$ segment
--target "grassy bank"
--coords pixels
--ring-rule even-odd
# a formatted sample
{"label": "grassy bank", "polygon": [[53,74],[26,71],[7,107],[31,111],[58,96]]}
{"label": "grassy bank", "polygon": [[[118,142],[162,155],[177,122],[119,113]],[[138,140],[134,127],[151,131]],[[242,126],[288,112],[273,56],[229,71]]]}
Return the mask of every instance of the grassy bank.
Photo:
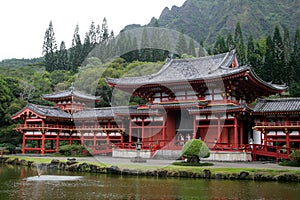
{"label": "grassy bank", "polygon": [[[57,158],[61,165],[62,163],[64,167],[63,169],[60,164],[56,169],[60,170],[75,171],[82,171],[94,173],[101,173],[125,175],[137,175],[165,177],[176,177],[199,178],[213,179],[252,180],[275,181],[287,181],[300,182],[300,170],[276,169],[269,169],[247,168],[223,168],[211,166],[180,166],[176,165],[162,166],[158,166],[138,165],[134,163],[130,164],[125,164],[111,165],[105,164],[98,162],[86,162],[80,161],[69,164],[67,164],[67,157]],[[50,157],[41,158],[39,157],[11,156],[6,156],[6,159],[14,160],[14,159],[26,161],[22,163],[42,163],[50,165],[53,161],[54,158]]]}

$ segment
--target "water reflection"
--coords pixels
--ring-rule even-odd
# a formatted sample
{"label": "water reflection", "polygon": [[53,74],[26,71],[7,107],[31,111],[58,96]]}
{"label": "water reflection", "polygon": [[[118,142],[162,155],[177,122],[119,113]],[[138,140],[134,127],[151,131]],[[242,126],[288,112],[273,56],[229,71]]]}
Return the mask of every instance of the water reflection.
{"label": "water reflection", "polygon": [[117,176],[93,174],[74,174],[63,172],[47,172],[48,175],[83,176],[83,178],[72,181],[26,181],[27,177],[36,176],[36,171],[25,167],[0,167],[0,199],[37,199],[41,200],[54,199],[157,199],[168,200],[191,199],[273,199],[297,199],[300,195],[300,183],[294,183],[263,182],[245,181],[211,180],[177,178],[164,178],[121,176]]}

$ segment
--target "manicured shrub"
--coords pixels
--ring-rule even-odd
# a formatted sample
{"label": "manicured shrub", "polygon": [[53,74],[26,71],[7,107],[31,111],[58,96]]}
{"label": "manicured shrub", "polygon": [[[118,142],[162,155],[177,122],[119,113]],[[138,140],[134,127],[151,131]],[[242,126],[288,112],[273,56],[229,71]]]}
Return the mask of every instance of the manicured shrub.
{"label": "manicured shrub", "polygon": [[200,158],[206,158],[210,156],[210,152],[208,147],[207,146],[203,141],[196,139],[192,139],[185,143],[185,144],[182,149],[181,156],[185,158],[188,163],[196,163],[200,162]]}

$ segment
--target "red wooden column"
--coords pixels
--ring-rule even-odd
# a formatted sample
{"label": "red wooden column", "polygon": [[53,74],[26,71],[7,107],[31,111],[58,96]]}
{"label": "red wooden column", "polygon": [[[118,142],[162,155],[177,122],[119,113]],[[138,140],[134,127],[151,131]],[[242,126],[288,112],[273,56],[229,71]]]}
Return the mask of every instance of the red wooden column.
{"label": "red wooden column", "polygon": [[142,119],[142,138],[141,142],[144,142],[145,132],[145,123],[144,122],[145,118],[143,116]]}
{"label": "red wooden column", "polygon": [[55,133],[57,134],[56,137],[56,152],[58,152],[59,144],[59,136],[60,132]]}
{"label": "red wooden column", "polygon": [[217,120],[219,121],[217,121],[218,125],[218,134],[217,132],[218,136],[216,144],[217,143],[222,142],[218,140],[220,140],[221,132],[221,122],[220,118],[221,118],[219,115]]}
{"label": "red wooden column", "polygon": [[286,129],[285,128],[286,138],[286,144],[287,152],[288,156],[290,153],[290,148],[289,150],[290,146],[290,135],[289,137],[290,132]]}
{"label": "red wooden column", "polygon": [[132,140],[132,121],[130,117],[129,119],[129,141],[131,144]]}
{"label": "red wooden column", "polygon": [[165,144],[166,136],[166,129],[165,120],[163,120],[162,129],[162,137]]}
{"label": "red wooden column", "polygon": [[41,133],[42,133],[41,141],[42,140],[41,154],[43,155],[45,152],[45,132],[43,129]]}
{"label": "red wooden column", "polygon": [[95,148],[96,144],[96,134],[93,130],[92,132],[93,136],[93,145]]}
{"label": "red wooden column", "polygon": [[193,131],[194,129],[193,134],[193,138],[196,139],[197,130],[196,125],[196,115],[194,115],[193,118]]}
{"label": "red wooden column", "polygon": [[241,119],[240,124],[240,143],[238,144],[243,145],[243,122]]}
{"label": "red wooden column", "polygon": [[22,132],[23,137],[22,138],[22,154],[25,154],[26,142],[26,134],[25,136],[26,132]]}
{"label": "red wooden column", "polygon": [[238,124],[237,116],[235,116],[234,119],[234,142],[233,146],[234,148],[238,148],[238,126],[237,122]]}

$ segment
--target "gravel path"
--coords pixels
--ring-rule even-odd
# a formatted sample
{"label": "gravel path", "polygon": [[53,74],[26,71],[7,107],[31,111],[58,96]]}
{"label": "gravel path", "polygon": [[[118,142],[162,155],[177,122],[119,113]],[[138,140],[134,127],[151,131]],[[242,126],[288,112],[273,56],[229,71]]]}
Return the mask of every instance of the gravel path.
{"label": "gravel path", "polygon": [[[135,163],[131,162],[129,158],[116,158],[101,156],[95,156],[93,157],[77,157],[76,159],[77,161],[90,162],[98,162],[109,165],[132,165],[143,166],[164,167],[169,165],[173,162],[175,162],[175,160],[158,160],[150,159],[145,163]],[[250,162],[218,162],[208,161],[204,161],[202,162],[207,162],[215,164],[212,166],[208,166],[205,168],[245,168],[266,169],[287,170],[300,170],[300,167],[293,167],[281,166],[276,163],[272,162],[264,162],[260,161]],[[67,160],[67,158],[57,157],[58,160]]]}

